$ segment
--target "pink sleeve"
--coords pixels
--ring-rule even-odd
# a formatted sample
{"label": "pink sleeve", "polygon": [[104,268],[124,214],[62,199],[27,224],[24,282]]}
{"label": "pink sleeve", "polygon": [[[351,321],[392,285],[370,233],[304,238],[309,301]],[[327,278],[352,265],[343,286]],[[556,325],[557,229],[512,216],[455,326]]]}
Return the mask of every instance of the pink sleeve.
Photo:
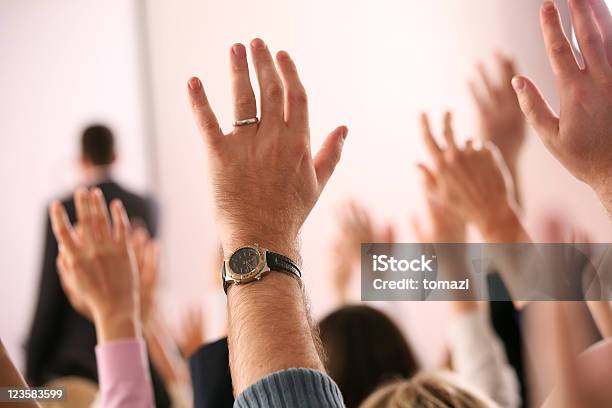
{"label": "pink sleeve", "polygon": [[134,339],[124,339],[96,346],[96,353],[100,392],[100,405],[105,408],[132,407],[136,408],[147,407],[154,407],[153,398],[153,391],[151,383],[145,345],[142,340]]}

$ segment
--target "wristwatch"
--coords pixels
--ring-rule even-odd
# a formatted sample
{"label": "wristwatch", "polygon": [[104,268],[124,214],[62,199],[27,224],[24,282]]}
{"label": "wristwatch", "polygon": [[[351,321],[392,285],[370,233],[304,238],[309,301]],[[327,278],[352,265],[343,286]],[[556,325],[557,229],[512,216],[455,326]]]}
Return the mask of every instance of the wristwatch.
{"label": "wristwatch", "polygon": [[252,246],[245,246],[238,249],[227,259],[224,261],[222,271],[222,280],[225,293],[227,293],[228,288],[232,283],[237,285],[261,280],[263,276],[269,272],[274,271],[285,273],[301,281],[301,272],[298,266],[291,259],[287,257],[260,247],[256,243]]}

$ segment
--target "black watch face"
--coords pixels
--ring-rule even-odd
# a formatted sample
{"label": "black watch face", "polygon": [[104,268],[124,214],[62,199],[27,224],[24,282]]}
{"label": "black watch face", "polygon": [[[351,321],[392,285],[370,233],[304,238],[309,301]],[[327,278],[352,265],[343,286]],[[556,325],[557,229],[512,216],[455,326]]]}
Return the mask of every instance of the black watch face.
{"label": "black watch face", "polygon": [[260,255],[258,251],[253,248],[246,247],[240,249],[233,254],[230,259],[229,263],[231,270],[235,273],[240,275],[244,275],[254,271],[257,267],[260,262]]}

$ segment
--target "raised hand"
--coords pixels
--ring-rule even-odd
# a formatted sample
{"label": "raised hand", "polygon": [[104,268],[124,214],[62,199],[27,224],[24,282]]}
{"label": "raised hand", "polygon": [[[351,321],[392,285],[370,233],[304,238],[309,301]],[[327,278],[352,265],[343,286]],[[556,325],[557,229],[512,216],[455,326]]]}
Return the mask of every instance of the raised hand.
{"label": "raised hand", "polygon": [[395,230],[391,224],[379,229],[375,227],[370,214],[367,209],[355,201],[351,200],[340,208],[338,218],[340,220],[339,227],[339,233],[333,245],[333,253],[332,262],[334,285],[341,303],[346,303],[348,296],[348,288],[356,265],[359,265],[361,261],[361,243],[394,243]]}
{"label": "raised hand", "polygon": [[441,196],[442,189],[437,184],[436,177],[433,172],[429,171],[422,163],[417,166],[422,176],[422,183],[425,196],[429,227],[425,228],[417,216],[411,216],[411,222],[413,231],[417,240],[422,243],[461,243],[466,241],[466,222],[453,208],[452,203],[444,201],[444,197]]}
{"label": "raised hand", "polygon": [[522,110],[547,147],[573,175],[591,186],[609,212],[612,213],[612,110],[612,17],[604,0],[569,0],[570,12],[584,61],[584,68],[579,66],[573,54],[572,48],[563,30],[558,10],[553,2],[547,1],[541,6],[540,20],[545,43],[560,95],[560,115],[556,116],[535,85],[524,76],[515,77],[512,82],[518,96]]}
{"label": "raised hand", "polygon": [[183,318],[179,335],[177,337],[177,342],[184,358],[187,359],[204,344],[204,318],[202,310],[197,307],[191,307],[186,313]]}
{"label": "raised hand", "polygon": [[541,408],[606,407],[612,406],[612,396],[609,385],[609,379],[612,374],[612,367],[609,363],[612,358],[612,343],[604,340],[596,343],[577,356],[574,344],[575,340],[581,333],[576,331],[576,326],[571,318],[572,314],[572,302],[555,302],[550,304],[553,310],[550,324],[553,341],[546,344],[547,351],[554,353],[554,363],[553,372],[555,373],[557,382],[555,387],[543,404]]}
{"label": "raised hand", "polygon": [[[235,127],[229,134],[224,135],[208,102],[202,84],[198,78],[190,78],[188,88],[193,113],[201,134],[208,148],[210,176],[214,198],[214,209],[221,242],[226,255],[238,247],[255,243],[294,258],[298,258],[297,241],[298,232],[330,177],[339,159],[348,129],[340,126],[329,134],[314,159],[311,155],[307,97],[293,61],[287,52],[281,51],[276,56],[276,68],[270,50],[260,38],[251,42],[252,56],[261,91],[261,120],[257,123]],[[231,49],[230,58],[235,119],[243,120],[257,117],[257,107],[249,76],[245,46],[236,43]]]}
{"label": "raised hand", "polygon": [[479,113],[480,139],[490,142],[497,146],[512,173],[516,171],[518,157],[526,135],[526,123],[515,93],[510,82],[516,73],[514,62],[510,59],[498,53],[496,57],[496,62],[499,73],[499,81],[492,80],[482,64],[478,64],[479,79],[478,83],[470,81],[469,86]]}
{"label": "raised hand", "polygon": [[134,230],[131,236],[131,242],[135,257],[139,273],[140,303],[141,318],[145,324],[155,312],[155,300],[159,267],[159,247],[156,241],[152,239],[145,228],[139,227]]}
{"label": "raised hand", "polygon": [[102,192],[97,188],[92,190],[80,189],[76,192],[74,198],[77,215],[77,228],[73,228],[63,206],[56,201],[51,205],[50,214],[54,233],[59,244],[58,269],[61,281],[68,298],[75,309],[95,322],[99,344],[115,339],[137,337],[140,333],[138,278],[138,271],[129,240],[129,221],[122,203],[116,200],[111,203],[112,227]]}
{"label": "raised hand", "polygon": [[[433,162],[432,168],[420,163],[418,165],[423,175],[430,200],[437,205],[444,205],[452,215],[463,222],[476,224],[486,242],[513,242],[525,239],[525,234],[517,217],[514,206],[511,181],[502,159],[493,146],[487,145],[481,148],[469,141],[464,149],[459,148],[455,142],[451,114],[446,112],[444,119],[444,138],[447,146],[442,148],[436,141],[431,131],[427,115],[423,114],[421,120],[423,139]],[[458,241],[462,236],[461,228],[457,225],[445,232],[444,240]],[[453,231],[452,235],[446,233]]]}
{"label": "raised hand", "polygon": [[[250,80],[245,47],[241,43],[231,47],[230,62],[235,116],[234,131],[224,135],[208,102],[201,81],[196,77],[189,79],[188,92],[195,120],[207,147],[210,185],[212,189],[214,214],[225,259],[241,246],[257,244],[299,262],[298,235],[300,228],[315,204],[339,160],[347,131],[347,127],[339,127],[331,132],[313,159],[311,155],[307,97],[293,61],[285,51],[276,55],[276,66],[268,48],[261,39],[251,41],[251,52],[261,92],[261,121],[256,120],[257,106]],[[297,280],[283,273],[270,273],[258,283],[234,286],[228,292],[228,342],[233,386],[237,394],[264,376],[289,367],[302,367],[322,370],[323,366],[317,350],[308,312],[305,306],[304,292]],[[254,355],[248,351],[258,349]]]}
{"label": "raised hand", "polygon": [[343,205],[339,212],[340,228],[340,234],[336,242],[337,252],[341,252],[343,257],[353,265],[360,263],[361,257],[361,243],[376,243],[381,235],[376,231],[370,214],[367,209],[355,201],[350,201],[345,205]]}

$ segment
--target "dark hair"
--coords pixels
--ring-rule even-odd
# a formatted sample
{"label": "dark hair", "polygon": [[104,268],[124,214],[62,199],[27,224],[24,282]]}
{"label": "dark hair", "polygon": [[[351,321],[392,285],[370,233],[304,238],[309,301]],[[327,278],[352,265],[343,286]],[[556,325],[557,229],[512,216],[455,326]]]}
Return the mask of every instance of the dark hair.
{"label": "dark hair", "polygon": [[114,146],[114,137],[112,132],[107,126],[96,124],[87,127],[82,134],[81,143],[82,155],[91,161],[92,164],[97,165],[108,165],[112,163],[115,155]]}
{"label": "dark hair", "polygon": [[319,324],[321,339],[327,356],[326,367],[329,374],[338,384],[348,408],[356,407],[380,385],[393,380],[411,378],[419,369],[417,359],[400,330],[386,314],[367,306],[356,305],[342,307],[324,318]]}

